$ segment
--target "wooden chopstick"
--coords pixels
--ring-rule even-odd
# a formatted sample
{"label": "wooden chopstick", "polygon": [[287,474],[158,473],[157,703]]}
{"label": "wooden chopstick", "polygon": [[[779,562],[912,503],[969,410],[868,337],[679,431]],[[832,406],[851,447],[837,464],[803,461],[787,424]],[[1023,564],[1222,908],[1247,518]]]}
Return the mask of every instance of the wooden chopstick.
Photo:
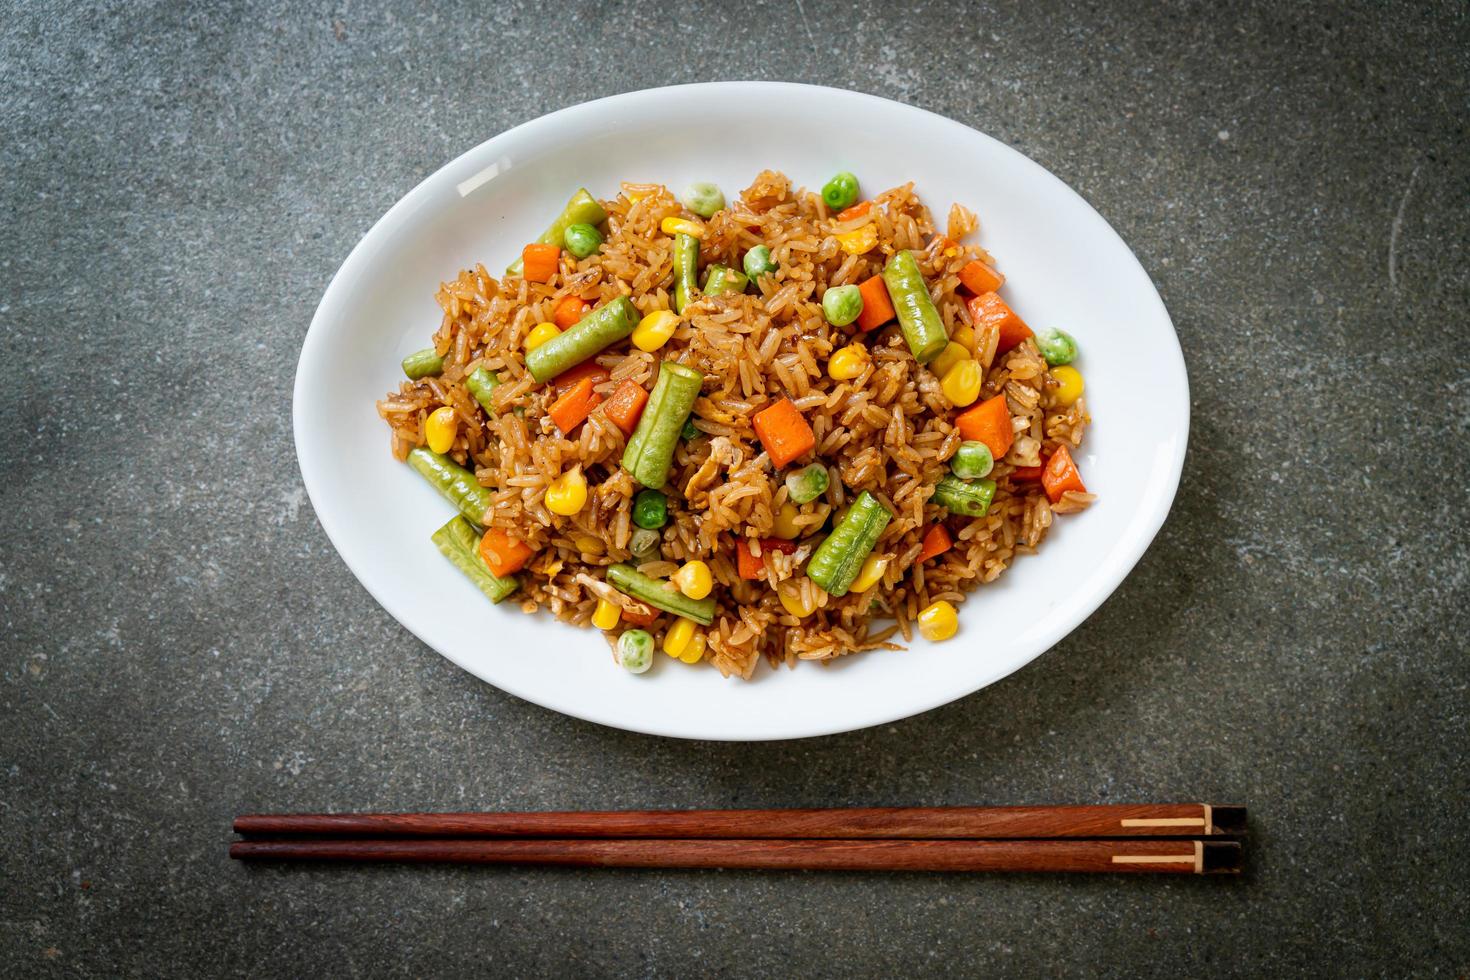
{"label": "wooden chopstick", "polygon": [[923,840],[557,839],[300,839],[250,840],[231,844],[230,857],[245,860],[454,863],[681,869],[703,868],[874,871],[999,872],[1110,872],[1190,874],[1230,874],[1241,870],[1241,843],[1215,840]]}
{"label": "wooden chopstick", "polygon": [[991,839],[1192,837],[1237,836],[1245,832],[1246,812],[1243,806],[1188,803],[1130,805],[734,810],[441,813],[273,814],[242,815],[233,822],[235,831],[243,835],[402,838],[564,838],[757,839]]}

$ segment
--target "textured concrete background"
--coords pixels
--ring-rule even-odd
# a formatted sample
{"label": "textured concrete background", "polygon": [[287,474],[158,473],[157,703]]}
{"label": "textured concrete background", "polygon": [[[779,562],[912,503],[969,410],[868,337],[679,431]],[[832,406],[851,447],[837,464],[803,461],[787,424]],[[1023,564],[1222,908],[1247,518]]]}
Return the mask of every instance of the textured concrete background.
{"label": "textured concrete background", "polygon": [[[547,4],[437,5],[21,5],[0,16],[0,424],[0,974],[20,976],[583,974],[835,976],[882,973],[1455,976],[1470,973],[1467,721],[1467,372],[1470,32],[1464,4],[1391,7],[1197,3],[1147,14],[1049,1],[962,10],[936,3],[854,16],[819,0],[691,8],[617,1],[560,13]],[[747,746],[666,742],[575,722],[498,693],[424,648],[380,610],[337,558],[306,505],[290,441],[290,386],[301,339],[328,277],[374,220],[433,168],[506,127],[596,96],[674,82],[748,77],[816,82],[869,91],[953,116],[1023,150],[1083,193],[1136,249],[1174,316],[1191,369],[1195,417],[1189,457],[1173,517],[1134,574],[1086,625],[1034,665],[987,691],[901,724],[824,740]],[[1246,801],[1255,817],[1251,873],[1237,881],[243,867],[224,858],[230,817],[247,809],[567,807],[1170,800]]]}

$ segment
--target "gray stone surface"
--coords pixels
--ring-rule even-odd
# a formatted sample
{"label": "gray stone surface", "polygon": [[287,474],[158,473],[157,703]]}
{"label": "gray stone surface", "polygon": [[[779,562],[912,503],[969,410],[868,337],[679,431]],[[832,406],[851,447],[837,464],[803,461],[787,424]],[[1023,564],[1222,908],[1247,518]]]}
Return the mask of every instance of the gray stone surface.
{"label": "gray stone surface", "polygon": [[[418,4],[17,5],[0,17],[0,476],[0,971],[8,976],[589,974],[838,976],[851,974],[1464,976],[1470,971],[1467,722],[1467,369],[1470,34],[1465,5],[1190,4],[1143,12],[1144,5],[889,6],[858,15],[822,1],[756,2],[693,12],[681,4]],[[1018,147],[1082,192],[1136,249],[1175,318],[1191,370],[1195,416],[1188,462],[1173,516],[1134,574],[1088,623],[1034,665],[986,691],[904,723],[823,740],[758,745],[688,744],[619,733],[561,717],[482,685],[418,643],[374,603],[337,558],[306,504],[290,441],[290,386],[300,341],[327,279],[371,222],[432,169],[497,131],[576,101],[664,83],[745,77],[809,81],[870,91],[955,117]],[[224,857],[231,815],[253,809],[567,807],[1170,800],[1246,801],[1256,818],[1250,872],[1238,881],[241,867]]]}

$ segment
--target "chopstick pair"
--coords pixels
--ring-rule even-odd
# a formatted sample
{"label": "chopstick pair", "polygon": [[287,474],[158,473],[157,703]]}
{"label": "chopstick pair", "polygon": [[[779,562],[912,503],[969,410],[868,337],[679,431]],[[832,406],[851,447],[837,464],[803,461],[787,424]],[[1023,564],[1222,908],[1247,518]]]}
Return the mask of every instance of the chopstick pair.
{"label": "chopstick pair", "polygon": [[1245,807],[1202,804],[982,807],[478,813],[260,814],[237,817],[234,831],[253,838],[231,844],[230,857],[247,860],[370,861],[555,865],[585,867],[771,869],[802,870],[1108,872],[1211,874],[1240,872],[1242,863],[1241,837],[1247,828]]}

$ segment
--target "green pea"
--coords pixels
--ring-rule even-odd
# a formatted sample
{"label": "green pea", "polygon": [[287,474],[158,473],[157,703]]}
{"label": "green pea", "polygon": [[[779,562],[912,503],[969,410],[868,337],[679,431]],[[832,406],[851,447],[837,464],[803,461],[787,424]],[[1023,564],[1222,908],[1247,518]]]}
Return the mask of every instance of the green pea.
{"label": "green pea", "polygon": [[790,500],[799,505],[808,503],[824,494],[829,486],[829,476],[825,467],[819,463],[814,463],[788,474],[785,480]]}
{"label": "green pea", "polygon": [[630,629],[620,635],[617,646],[619,664],[631,673],[638,674],[647,671],[652,663],[654,647],[653,637],[644,629]]}
{"label": "green pea", "polygon": [[951,460],[950,467],[953,474],[963,480],[979,479],[988,476],[993,469],[994,463],[991,451],[985,443],[978,441],[965,441],[958,448]]}
{"label": "green pea", "polygon": [[855,203],[858,197],[859,187],[857,178],[851,172],[840,172],[830,179],[822,188],[822,197],[829,210],[836,212],[845,209]]}
{"label": "green pea", "polygon": [[857,285],[843,285],[827,289],[823,295],[821,304],[825,316],[829,323],[835,326],[845,326],[856,320],[863,310],[863,298]]}
{"label": "green pea", "polygon": [[1049,366],[1057,366],[1069,364],[1076,358],[1078,351],[1075,339],[1069,334],[1055,327],[1047,327],[1038,332],[1035,338],[1037,345]]}
{"label": "green pea", "polygon": [[770,248],[764,245],[759,245],[746,252],[743,261],[743,267],[746,274],[753,283],[762,275],[776,272],[778,267],[772,257]]}
{"label": "green pea", "polygon": [[667,500],[664,494],[658,490],[644,489],[636,496],[633,509],[633,522],[641,528],[655,530],[663,527],[667,521]]}
{"label": "green pea", "polygon": [[566,249],[577,258],[585,258],[598,250],[604,241],[603,236],[593,225],[582,223],[575,223],[567,227],[563,234],[563,239]]}
{"label": "green pea", "polygon": [[631,534],[629,542],[629,549],[632,555],[640,562],[654,561],[661,557],[661,536],[657,531],[641,528]]}
{"label": "green pea", "polygon": [[692,417],[686,419],[680,437],[686,441],[696,438],[700,435],[700,430],[695,426]]}
{"label": "green pea", "polygon": [[707,182],[694,182],[687,187],[681,200],[685,207],[704,218],[709,218],[725,207],[725,197],[717,185]]}

